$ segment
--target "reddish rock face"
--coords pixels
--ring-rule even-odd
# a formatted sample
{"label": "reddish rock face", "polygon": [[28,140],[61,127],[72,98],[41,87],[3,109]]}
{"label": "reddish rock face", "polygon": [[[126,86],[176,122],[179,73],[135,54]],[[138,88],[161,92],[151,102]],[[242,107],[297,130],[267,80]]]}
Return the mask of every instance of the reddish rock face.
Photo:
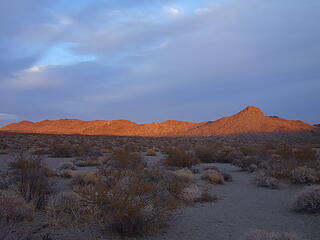
{"label": "reddish rock face", "polygon": [[73,119],[47,120],[35,123],[26,121],[10,124],[0,129],[0,131],[5,131],[31,133],[64,134],[104,135],[133,136],[141,136],[158,137],[165,136],[169,137],[186,136],[223,136],[235,134],[250,133],[296,132],[309,131],[318,131],[318,128],[300,121],[287,120],[276,117],[265,116],[262,110],[253,106],[249,106],[235,115],[218,119],[220,120],[199,123],[195,123],[180,121],[169,120],[161,123],[139,124],[125,120],[103,121],[84,121]]}

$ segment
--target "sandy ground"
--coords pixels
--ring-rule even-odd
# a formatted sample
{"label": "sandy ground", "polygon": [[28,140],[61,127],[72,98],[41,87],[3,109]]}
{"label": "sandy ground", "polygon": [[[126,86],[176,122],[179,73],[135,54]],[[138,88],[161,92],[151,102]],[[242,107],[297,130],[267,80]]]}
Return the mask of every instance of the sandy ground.
{"label": "sandy ground", "polygon": [[190,207],[184,208],[174,223],[170,224],[165,234],[158,236],[147,238],[152,240],[169,239],[173,240],[178,239],[198,240],[207,239],[234,240],[241,239],[243,235],[253,229],[257,229],[280,232],[291,232],[295,233],[305,240],[320,240],[320,216],[296,214],[290,209],[292,200],[295,195],[302,187],[296,187],[284,185],[280,190],[274,190],[263,188],[258,188],[250,182],[254,178],[254,174],[248,174],[244,172],[240,172],[237,168],[226,164],[215,164],[220,168],[232,174],[234,181],[223,186],[218,186],[214,187],[214,192],[221,199],[214,203],[200,204],[194,207]]}
{"label": "sandy ground", "polygon": [[[224,240],[237,240],[242,238],[242,236],[251,230],[257,229],[280,232],[290,232],[295,233],[305,240],[320,240],[320,215],[306,215],[294,213],[291,208],[291,204],[294,197],[304,186],[292,186],[283,184],[280,190],[273,190],[264,188],[260,188],[250,183],[254,178],[254,174],[249,174],[244,172],[240,172],[237,168],[228,164],[215,164],[218,168],[227,172],[233,176],[234,181],[222,186],[212,186],[214,192],[219,198],[218,202],[203,204],[198,204],[194,206],[181,209],[179,214],[174,221],[170,223],[165,233],[160,234],[153,236],[145,237],[146,240],[160,240],[165,239],[176,240],[180,239],[197,240],[211,239]],[[71,230],[70,228],[70,232],[64,232],[59,239],[87,239],[94,234],[90,234],[90,230],[79,229]],[[73,160],[71,158],[44,158],[49,168],[57,168],[61,162]],[[8,155],[0,155],[0,170],[5,170],[8,162]],[[146,157],[150,165],[154,165],[160,160],[160,156],[154,157]],[[65,189],[69,188],[68,180],[61,179],[58,185],[64,185]],[[89,168],[79,168],[79,170],[95,170],[94,166]]]}

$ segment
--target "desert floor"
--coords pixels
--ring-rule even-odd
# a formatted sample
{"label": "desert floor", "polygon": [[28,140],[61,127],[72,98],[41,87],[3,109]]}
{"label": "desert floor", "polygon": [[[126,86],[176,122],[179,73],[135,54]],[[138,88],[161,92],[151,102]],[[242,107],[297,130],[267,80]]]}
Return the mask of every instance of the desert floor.
{"label": "desert floor", "polygon": [[[293,212],[291,208],[294,197],[304,186],[293,186],[282,183],[281,188],[277,190],[256,187],[252,182],[255,176],[255,173],[248,174],[229,164],[217,164],[215,165],[220,169],[231,174],[234,180],[221,186],[211,186],[212,190],[219,199],[218,201],[212,203],[198,204],[180,209],[179,213],[176,217],[163,232],[152,236],[147,236],[142,239],[152,240],[169,239],[173,240],[178,239],[198,240],[203,239],[236,240],[241,239],[243,235],[254,229],[279,232],[287,232],[296,233],[301,239],[310,240],[320,240],[320,216],[300,214]],[[71,239],[86,240],[94,237],[98,239],[111,239],[106,235],[96,234],[97,231],[102,230],[97,226],[83,227],[79,228],[73,228],[71,227],[66,230],[59,229],[51,230],[58,237],[53,239]],[[45,161],[50,168],[57,168],[60,162],[71,161],[71,158],[64,159],[54,158],[45,158]],[[55,186],[60,190],[66,190],[70,188],[70,179],[59,179]],[[5,171],[10,158],[8,155],[0,155],[0,167],[1,171]],[[156,163],[161,157],[146,157],[150,164]],[[79,171],[97,171],[95,167],[79,168]]]}

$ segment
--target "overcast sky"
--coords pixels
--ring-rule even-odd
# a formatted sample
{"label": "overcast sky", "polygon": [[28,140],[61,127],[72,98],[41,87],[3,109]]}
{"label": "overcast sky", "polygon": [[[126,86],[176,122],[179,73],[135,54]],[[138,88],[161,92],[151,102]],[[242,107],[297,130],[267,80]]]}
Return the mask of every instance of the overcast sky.
{"label": "overcast sky", "polygon": [[248,105],[254,105],[263,109],[267,115],[276,115],[290,119],[298,119],[313,123],[320,122],[320,0],[107,0],[11,0],[1,2],[0,13],[0,125],[23,120],[39,121],[44,119],[77,118],[84,120],[107,119],[126,119],[140,123],[161,121],[169,119],[196,121],[212,120],[236,113]]}

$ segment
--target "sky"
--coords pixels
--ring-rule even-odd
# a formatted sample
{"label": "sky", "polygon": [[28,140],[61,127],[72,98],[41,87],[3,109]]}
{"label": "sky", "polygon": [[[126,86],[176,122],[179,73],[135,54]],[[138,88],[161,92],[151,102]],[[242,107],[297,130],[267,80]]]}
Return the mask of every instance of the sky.
{"label": "sky", "polygon": [[0,15],[0,126],[22,120],[39,121],[47,119],[74,118],[85,120],[102,120],[127,119],[138,123],[159,122],[170,119],[198,122],[217,119],[224,116],[234,114],[249,105],[260,107],[267,115],[275,115],[290,119],[297,119],[312,123],[320,123],[320,26],[320,0],[107,0],[11,0],[1,2]]}

